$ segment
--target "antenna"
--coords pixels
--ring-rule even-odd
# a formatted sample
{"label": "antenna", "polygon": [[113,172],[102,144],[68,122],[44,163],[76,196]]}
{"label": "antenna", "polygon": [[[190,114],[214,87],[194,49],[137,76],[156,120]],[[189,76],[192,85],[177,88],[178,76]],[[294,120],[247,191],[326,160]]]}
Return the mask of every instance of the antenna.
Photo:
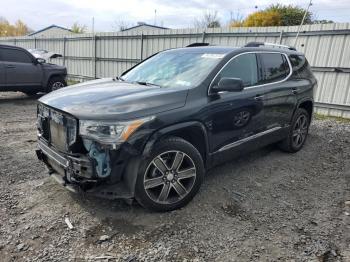
{"label": "antenna", "polygon": [[310,7],[312,4],[312,0],[310,0],[309,5],[308,3],[307,9],[306,9],[300,25],[299,25],[297,33],[294,44],[295,47],[297,42],[297,41],[300,31],[301,27],[303,24],[305,19]]}

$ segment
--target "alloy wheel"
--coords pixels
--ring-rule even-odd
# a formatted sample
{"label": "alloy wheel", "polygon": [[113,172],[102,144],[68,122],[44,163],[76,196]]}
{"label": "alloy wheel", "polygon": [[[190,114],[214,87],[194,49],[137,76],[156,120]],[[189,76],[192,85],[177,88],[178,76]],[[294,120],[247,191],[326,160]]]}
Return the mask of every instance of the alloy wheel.
{"label": "alloy wheel", "polygon": [[57,90],[65,86],[64,83],[60,82],[54,82],[52,85],[52,89],[51,87],[52,91],[53,91]]}
{"label": "alloy wheel", "polygon": [[296,121],[294,127],[292,137],[292,141],[294,146],[296,147],[300,147],[304,142],[306,138],[308,131],[308,120],[306,116],[304,115],[300,115]]}
{"label": "alloy wheel", "polygon": [[148,166],[144,175],[144,188],[148,196],[155,202],[161,204],[172,204],[179,201],[189,194],[195,183],[196,177],[196,168],[193,160],[185,153],[180,151],[175,150],[173,151],[168,151],[160,154],[154,158]]}

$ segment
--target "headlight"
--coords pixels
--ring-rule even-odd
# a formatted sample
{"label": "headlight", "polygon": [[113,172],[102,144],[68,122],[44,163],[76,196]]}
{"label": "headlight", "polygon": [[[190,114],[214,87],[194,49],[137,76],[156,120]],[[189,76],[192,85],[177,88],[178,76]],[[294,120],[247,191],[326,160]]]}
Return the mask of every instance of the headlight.
{"label": "headlight", "polygon": [[120,122],[104,121],[82,120],[79,121],[79,131],[80,135],[84,138],[88,138],[99,142],[103,144],[119,144],[127,140],[130,136],[132,134],[142,125],[147,122],[155,118],[153,117],[148,117],[134,120],[130,121]]}

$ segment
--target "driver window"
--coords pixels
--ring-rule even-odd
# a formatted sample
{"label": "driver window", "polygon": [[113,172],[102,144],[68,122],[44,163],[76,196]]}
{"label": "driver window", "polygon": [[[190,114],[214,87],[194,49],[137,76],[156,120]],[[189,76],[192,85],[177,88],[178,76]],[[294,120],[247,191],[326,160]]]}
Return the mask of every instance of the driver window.
{"label": "driver window", "polygon": [[240,55],[235,58],[226,65],[220,73],[218,79],[221,79],[223,77],[235,78],[239,78],[243,81],[244,87],[247,87],[252,86],[258,84],[258,71],[256,54],[254,54],[248,53],[250,54],[246,54]]}

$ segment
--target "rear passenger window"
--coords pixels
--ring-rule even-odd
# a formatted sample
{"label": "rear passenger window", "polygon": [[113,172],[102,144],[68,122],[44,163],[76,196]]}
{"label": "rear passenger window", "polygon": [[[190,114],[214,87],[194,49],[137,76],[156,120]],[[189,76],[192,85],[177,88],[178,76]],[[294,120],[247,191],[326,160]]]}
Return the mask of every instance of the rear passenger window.
{"label": "rear passenger window", "polygon": [[23,51],[14,49],[10,49],[4,48],[5,49],[0,49],[0,60],[3,61],[9,62],[28,63],[32,63],[32,60],[30,56]]}
{"label": "rear passenger window", "polygon": [[240,78],[243,82],[245,87],[255,85],[258,83],[258,78],[257,59],[255,54],[244,54],[238,56],[228,63],[223,69],[220,73],[220,77],[216,80],[218,80],[224,77],[233,78]]}
{"label": "rear passenger window", "polygon": [[261,60],[262,62],[264,83],[270,83],[280,81],[284,79],[289,75],[290,71],[290,69],[287,61],[284,55],[277,53],[262,53],[261,55],[260,53]]}

